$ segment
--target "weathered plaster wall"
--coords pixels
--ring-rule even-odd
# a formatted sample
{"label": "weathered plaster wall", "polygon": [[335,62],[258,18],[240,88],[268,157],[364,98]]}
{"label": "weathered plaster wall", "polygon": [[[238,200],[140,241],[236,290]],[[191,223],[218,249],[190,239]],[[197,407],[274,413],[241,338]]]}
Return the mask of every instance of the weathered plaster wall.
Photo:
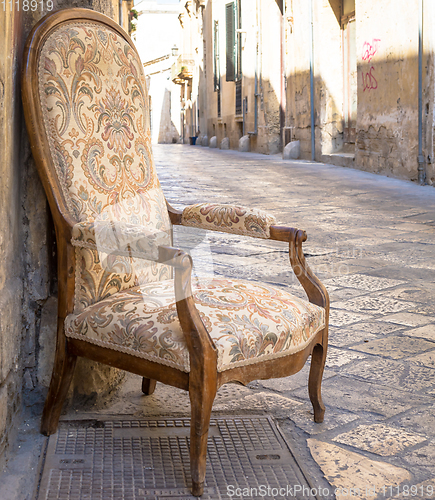
{"label": "weathered plaster wall", "polygon": [[424,56],[423,73],[424,82],[423,91],[423,133],[424,137],[423,150],[426,160],[426,180],[430,185],[435,185],[435,160],[434,156],[435,152],[435,28],[435,2],[424,2],[423,42],[425,58]]}
{"label": "weathered plaster wall", "polygon": [[[342,48],[340,22],[336,12],[340,10],[340,0],[314,2],[313,17],[314,27],[313,36],[314,55],[313,59],[314,79],[314,118],[316,126],[315,142],[316,152],[316,159],[320,160],[322,155],[335,152],[341,148],[343,141],[343,93]],[[286,29],[286,61],[287,89],[286,126],[292,127],[292,140],[299,140],[301,144],[301,157],[311,160],[311,135],[310,55],[311,45],[310,32],[311,28],[310,7],[308,2],[288,2]]]}
{"label": "weathered plaster wall", "polygon": [[314,59],[315,99],[316,147],[316,159],[321,160],[321,155],[333,153],[342,148],[343,140],[343,75],[341,70],[342,46],[342,35],[339,21],[336,16],[339,5],[338,0],[330,1],[317,2],[317,7],[314,11],[314,24],[317,28],[314,33],[314,40],[315,54]]}
{"label": "weathered plaster wall", "polygon": [[[357,83],[357,112],[355,158],[354,166],[373,172],[417,181],[418,124],[418,1],[394,0],[379,2],[375,1],[357,0],[355,5],[356,21]],[[316,160],[326,160],[326,155],[339,151],[343,143],[343,49],[342,31],[340,27],[341,0],[323,0],[314,3],[314,76],[315,80],[314,109],[316,148]],[[310,36],[310,11],[308,2],[291,2],[287,0],[286,41],[287,102],[286,113],[286,126],[292,127],[293,139],[301,140],[301,157],[311,158],[310,95],[309,66]],[[435,7],[433,2],[424,2],[423,115],[423,151],[426,161],[427,182],[434,183],[435,171],[433,161],[434,125],[434,91]]]}
{"label": "weathered plaster wall", "polygon": [[286,104],[286,125],[292,127],[293,140],[300,140],[301,158],[311,158],[310,113],[310,84],[309,61],[310,39],[310,17],[309,4],[305,2],[293,2],[287,1],[286,38],[286,75],[287,81]]}
{"label": "weathered plaster wall", "polygon": [[19,160],[20,136],[20,121],[17,71],[20,42],[20,14],[16,12],[8,13],[0,9],[0,30],[4,37],[0,50],[0,131],[0,176],[1,180],[0,199],[0,402],[0,454],[7,448],[13,435],[13,423],[20,408],[21,400],[22,364],[20,359],[22,323],[21,312],[23,294],[22,273],[23,263],[21,253],[22,246],[21,215],[21,202],[20,198],[21,184],[20,174],[15,170]]}
{"label": "weathered plaster wall", "polygon": [[[33,25],[46,13],[41,11],[31,12],[10,11],[6,3],[6,10],[0,9],[0,128],[3,132],[0,136],[0,267],[0,460],[5,460],[23,404],[42,400],[50,379],[54,348],[57,317],[56,290],[56,262],[53,226],[42,187],[32,158],[22,115],[20,87],[20,67],[24,42]],[[107,367],[100,368],[90,362],[80,362],[77,368],[73,389],[79,397],[98,401],[97,395],[104,397],[117,383],[122,375],[115,370]],[[54,1],[54,9],[77,6],[88,7],[104,12],[117,21],[118,15],[118,2],[114,0],[76,1]]]}
{"label": "weathered plaster wall", "polygon": [[[189,138],[198,135],[205,135],[206,123],[205,110],[202,106],[204,97],[200,90],[202,89],[201,83],[204,79],[204,68],[203,23],[203,18],[205,6],[205,2],[197,0],[190,0],[180,4],[180,13],[178,17],[180,29],[180,47],[178,63],[173,69],[181,72],[183,65],[190,77],[179,82],[181,89],[180,95],[182,111],[180,115],[181,119],[180,134],[185,143],[189,144]],[[175,122],[175,114],[173,114],[174,120]]]}
{"label": "weathered plaster wall", "polygon": [[[259,33],[259,56],[260,60],[259,85],[259,132],[257,138],[257,146],[256,151],[268,154],[277,154],[281,149],[281,139],[280,135],[281,125],[280,111],[281,107],[281,90],[282,66],[281,62],[282,54],[282,17],[281,12],[275,0],[264,0],[259,3],[258,19],[260,24]],[[247,60],[251,73],[254,66],[254,60]],[[245,11],[247,6],[245,1]],[[255,33],[255,29],[251,32]]]}
{"label": "weathered plaster wall", "polygon": [[356,6],[358,73],[358,105],[357,128],[356,163],[362,169],[383,174],[393,174],[399,177],[417,180],[418,128],[418,7],[417,3],[404,0],[396,0],[392,2],[372,2],[358,1]]}

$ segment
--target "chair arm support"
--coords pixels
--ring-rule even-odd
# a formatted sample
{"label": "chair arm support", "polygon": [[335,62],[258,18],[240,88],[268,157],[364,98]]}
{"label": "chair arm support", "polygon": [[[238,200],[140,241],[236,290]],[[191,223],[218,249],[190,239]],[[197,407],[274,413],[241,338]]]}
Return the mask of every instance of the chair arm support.
{"label": "chair arm support", "polygon": [[312,271],[307,263],[303,252],[302,243],[306,241],[307,236],[305,231],[292,228],[280,228],[280,236],[285,232],[288,234],[290,263],[295,274],[305,291],[310,302],[325,308],[327,320],[329,316],[329,296],[325,287]]}
{"label": "chair arm support", "polygon": [[166,199],[166,204],[170,220],[173,225],[181,225],[182,214],[184,212],[181,210],[176,209],[169,204],[167,200]]}
{"label": "chair arm support", "polygon": [[171,261],[175,268],[175,276],[174,280],[177,314],[185,337],[189,352],[191,361],[191,368],[196,370],[201,368],[204,362],[212,362],[213,366],[217,365],[217,349],[206,328],[200,316],[195,304],[191,286],[191,277],[193,265],[191,257],[180,249],[177,254],[173,253],[175,249],[168,247],[161,247],[161,255],[163,259],[173,256]]}

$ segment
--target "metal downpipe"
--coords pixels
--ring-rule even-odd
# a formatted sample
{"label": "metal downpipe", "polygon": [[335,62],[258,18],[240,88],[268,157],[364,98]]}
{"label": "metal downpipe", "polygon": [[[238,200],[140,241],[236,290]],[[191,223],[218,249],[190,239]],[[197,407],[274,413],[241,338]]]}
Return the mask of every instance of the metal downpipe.
{"label": "metal downpipe", "polygon": [[419,184],[424,185],[426,180],[426,173],[425,158],[423,154],[423,101],[422,95],[423,89],[423,76],[422,72],[423,62],[423,0],[419,0],[419,29],[418,52],[418,159],[418,180]]}
{"label": "metal downpipe", "polygon": [[258,135],[258,96],[259,98],[258,89],[258,69],[259,47],[259,29],[258,0],[256,2],[256,19],[257,23],[256,42],[255,70],[254,98],[254,131],[247,133],[250,135]]}
{"label": "metal downpipe", "polygon": [[310,70],[310,94],[311,134],[311,159],[315,162],[315,131],[314,108],[314,50],[313,17],[313,0],[309,0],[310,12]]}

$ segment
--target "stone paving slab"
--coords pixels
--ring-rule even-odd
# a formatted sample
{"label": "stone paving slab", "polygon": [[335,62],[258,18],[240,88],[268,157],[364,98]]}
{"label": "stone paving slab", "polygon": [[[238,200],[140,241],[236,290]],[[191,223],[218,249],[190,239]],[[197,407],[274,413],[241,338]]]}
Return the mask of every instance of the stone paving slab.
{"label": "stone paving slab", "polygon": [[381,359],[377,358],[372,360],[366,361],[349,367],[347,373],[356,377],[372,382],[416,393],[421,393],[435,395],[435,375],[433,369],[417,366],[411,363],[405,363],[393,360]]}
{"label": "stone paving slab", "polygon": [[409,330],[407,330],[407,334],[408,336],[421,338],[433,341],[435,342],[435,326],[433,323],[421,327]]}
{"label": "stone paving slab", "polygon": [[388,358],[397,359],[409,358],[410,361],[423,364],[424,360],[430,361],[434,354],[430,352],[413,356],[416,352],[420,353],[426,351],[434,351],[435,347],[433,342],[420,339],[414,339],[404,336],[389,335],[387,338],[379,339],[356,345],[349,348],[358,351],[373,354]]}
{"label": "stone paving slab", "polygon": [[428,316],[411,312],[406,312],[385,316],[383,319],[383,321],[405,326],[413,327],[431,324],[434,325],[435,323],[435,318]]}
{"label": "stone paving slab", "polygon": [[382,456],[391,456],[401,453],[406,449],[426,441],[425,436],[383,424],[378,423],[370,425],[360,425],[352,430],[336,436],[332,439],[334,442],[344,444]]}
{"label": "stone paving slab", "polygon": [[[422,394],[416,394],[403,391],[394,387],[384,386],[365,380],[359,380],[348,375],[346,370],[346,375],[333,377],[324,381],[322,385],[322,392],[324,402],[327,406],[345,411],[351,411],[361,415],[361,413],[368,422],[382,418],[391,418],[416,406],[420,407],[425,404],[431,404],[434,399]],[[308,400],[305,388],[288,393],[299,399]]]}
{"label": "stone paving slab", "polygon": [[358,322],[353,324],[340,327],[330,327],[329,340],[329,344],[334,346],[347,347],[354,345],[362,345],[378,338],[399,330],[403,329],[403,325],[397,325],[380,321],[368,321],[366,322]]}

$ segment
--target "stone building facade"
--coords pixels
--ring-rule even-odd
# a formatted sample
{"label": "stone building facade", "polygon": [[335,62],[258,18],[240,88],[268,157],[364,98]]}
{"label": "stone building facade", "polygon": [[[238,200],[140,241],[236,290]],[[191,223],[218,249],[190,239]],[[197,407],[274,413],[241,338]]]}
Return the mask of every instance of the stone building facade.
{"label": "stone building facade", "polygon": [[181,27],[178,19],[180,8],[178,4],[161,2],[159,3],[155,0],[143,0],[134,6],[138,13],[136,28],[133,38],[144,66],[144,73],[147,79],[151,119],[151,134],[153,143],[179,143],[182,128],[180,118],[181,114],[180,91],[180,86],[172,82],[172,67],[178,59],[179,52]]}
{"label": "stone building facade", "polygon": [[250,136],[251,150],[269,154],[277,153],[280,149],[280,132],[283,121],[282,102],[284,96],[282,44],[282,7],[274,0],[240,0],[229,2],[225,0],[193,0],[185,3],[181,19],[184,43],[191,55],[192,67],[184,81],[186,110],[194,110],[190,115],[186,113],[185,121],[190,131],[195,131],[199,136],[198,142],[202,145],[204,135],[209,139],[215,136],[218,146],[224,140],[233,149],[237,149],[241,136]]}
{"label": "stone building facade", "polygon": [[180,117],[180,130],[181,142],[189,143],[192,137],[203,136],[206,128],[205,120],[207,109],[207,88],[204,84],[205,68],[206,63],[204,50],[205,42],[203,35],[204,19],[204,11],[206,4],[206,0],[189,0],[180,2],[180,12],[178,17],[180,28],[180,50],[177,58],[172,67],[172,81],[180,87],[181,112]]}
{"label": "stone building facade", "polygon": [[269,154],[278,153],[289,141],[300,141],[300,158],[326,162],[417,181],[435,182],[434,156],[435,98],[434,58],[435,48],[435,3],[427,0],[310,0],[302,2],[294,0],[209,0],[186,2],[185,10],[196,5],[201,8],[201,16],[190,16],[190,23],[183,25],[185,39],[195,40],[195,50],[204,57],[197,64],[197,73],[188,82],[192,108],[196,109],[196,117],[201,135],[216,136],[218,146],[225,137],[231,149],[238,149],[241,136],[247,136],[250,150]]}
{"label": "stone building facade", "polygon": [[[45,392],[50,380],[54,350],[57,318],[56,283],[56,253],[54,231],[45,196],[32,158],[25,128],[21,105],[20,70],[24,42],[33,25],[48,12],[47,6],[53,10],[72,7],[85,7],[100,11],[118,21],[121,14],[124,28],[128,30],[130,2],[114,0],[79,0],[69,1],[53,0],[53,2],[38,2],[38,9],[34,12],[16,8],[17,2],[6,2],[5,9],[0,9],[0,121],[0,222],[0,463],[6,459],[24,406],[44,401]],[[78,367],[72,390],[79,396],[98,400],[97,395],[107,394],[122,376],[116,370],[84,362]]]}

